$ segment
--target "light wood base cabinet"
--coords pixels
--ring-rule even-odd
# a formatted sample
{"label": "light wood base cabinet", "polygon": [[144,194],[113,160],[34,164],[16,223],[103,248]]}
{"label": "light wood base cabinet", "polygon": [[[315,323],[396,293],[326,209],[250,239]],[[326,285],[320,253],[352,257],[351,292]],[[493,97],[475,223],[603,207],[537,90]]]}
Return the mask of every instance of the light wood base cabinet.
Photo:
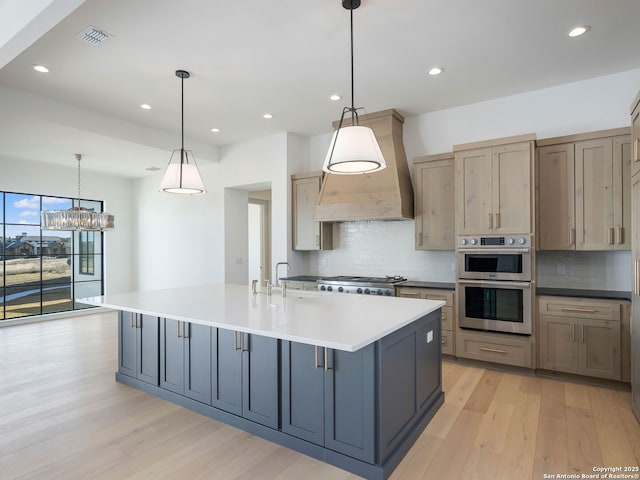
{"label": "light wood base cabinet", "polygon": [[492,333],[462,329],[458,329],[456,336],[456,352],[458,357],[529,368],[534,368],[532,352],[532,340],[530,336]]}
{"label": "light wood base cabinet", "polygon": [[594,377],[616,380],[622,380],[622,370],[621,361],[622,357],[621,312],[626,311],[620,301],[584,299],[565,297],[539,297],[539,315],[538,319],[539,335],[539,368]]}
{"label": "light wood base cabinet", "polygon": [[395,296],[409,298],[419,298],[423,299],[444,301],[446,306],[442,307],[441,321],[442,335],[441,342],[443,354],[451,355],[455,355],[455,331],[457,324],[457,319],[455,311],[454,291],[441,289],[414,287],[397,287]]}

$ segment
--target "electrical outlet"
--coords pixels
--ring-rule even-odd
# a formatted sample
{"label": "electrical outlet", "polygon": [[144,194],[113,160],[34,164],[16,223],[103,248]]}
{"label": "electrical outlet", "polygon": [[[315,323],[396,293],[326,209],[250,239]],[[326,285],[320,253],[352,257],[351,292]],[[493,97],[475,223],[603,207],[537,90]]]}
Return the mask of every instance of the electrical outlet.
{"label": "electrical outlet", "polygon": [[433,332],[432,330],[427,332],[426,339],[427,343],[431,343],[433,340]]}

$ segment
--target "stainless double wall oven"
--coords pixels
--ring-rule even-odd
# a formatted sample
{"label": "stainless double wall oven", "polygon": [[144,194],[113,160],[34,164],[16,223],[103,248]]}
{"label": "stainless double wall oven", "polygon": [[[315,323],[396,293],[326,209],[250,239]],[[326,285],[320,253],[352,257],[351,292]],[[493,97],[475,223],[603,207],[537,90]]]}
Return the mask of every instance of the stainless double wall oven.
{"label": "stainless double wall oven", "polygon": [[533,301],[533,257],[532,234],[503,236],[459,236],[457,255],[459,327],[465,328],[530,335],[532,331]]}

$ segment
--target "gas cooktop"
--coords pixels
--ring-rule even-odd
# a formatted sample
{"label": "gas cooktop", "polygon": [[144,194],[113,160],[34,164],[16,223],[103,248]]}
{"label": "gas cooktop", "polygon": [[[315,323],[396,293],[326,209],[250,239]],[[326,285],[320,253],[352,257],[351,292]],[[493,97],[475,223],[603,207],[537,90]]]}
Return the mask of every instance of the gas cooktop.
{"label": "gas cooktop", "polygon": [[399,276],[371,277],[357,276],[345,276],[343,275],[341,276],[323,277],[319,282],[351,283],[356,284],[370,283],[371,284],[394,284],[408,280],[405,277]]}
{"label": "gas cooktop", "polygon": [[395,295],[394,285],[406,281],[406,277],[398,276],[374,277],[352,276],[334,276],[332,277],[324,277],[317,281],[319,291],[363,294],[393,296]]}

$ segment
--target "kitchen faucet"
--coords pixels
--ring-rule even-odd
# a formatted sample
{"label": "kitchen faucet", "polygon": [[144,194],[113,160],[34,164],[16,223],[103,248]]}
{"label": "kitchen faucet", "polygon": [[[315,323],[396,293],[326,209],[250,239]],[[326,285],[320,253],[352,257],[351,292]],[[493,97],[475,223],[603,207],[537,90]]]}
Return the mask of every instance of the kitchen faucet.
{"label": "kitchen faucet", "polygon": [[277,262],[275,268],[275,281],[273,285],[273,286],[277,287],[279,286],[278,279],[278,267],[281,265],[286,265],[287,267],[287,272],[290,268],[288,262]]}

